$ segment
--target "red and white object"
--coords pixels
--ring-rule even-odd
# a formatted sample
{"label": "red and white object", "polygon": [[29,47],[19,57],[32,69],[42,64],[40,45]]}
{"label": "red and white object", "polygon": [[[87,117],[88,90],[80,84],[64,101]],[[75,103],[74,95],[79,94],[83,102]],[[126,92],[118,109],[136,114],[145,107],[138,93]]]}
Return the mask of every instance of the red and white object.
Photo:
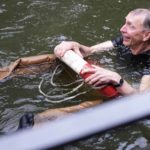
{"label": "red and white object", "polygon": [[[63,62],[71,68],[84,79],[85,79],[91,75],[93,73],[88,72],[90,73],[86,72],[88,73],[82,73],[84,69],[89,68],[93,68],[93,66],[87,62],[74,52],[71,50],[68,51],[67,50],[63,57],[60,58]],[[110,85],[105,85],[107,86],[103,86],[97,89],[98,92],[104,96],[105,96],[109,98],[115,97],[119,96],[119,94],[117,90],[114,86]]]}

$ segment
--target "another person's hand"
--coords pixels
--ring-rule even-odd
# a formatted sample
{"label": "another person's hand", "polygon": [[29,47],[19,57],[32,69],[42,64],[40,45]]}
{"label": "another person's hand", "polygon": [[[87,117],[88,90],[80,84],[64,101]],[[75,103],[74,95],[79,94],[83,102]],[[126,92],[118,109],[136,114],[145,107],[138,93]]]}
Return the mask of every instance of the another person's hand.
{"label": "another person's hand", "polygon": [[111,83],[115,85],[116,84],[118,84],[121,78],[121,77],[118,73],[102,68],[97,66],[93,66],[93,68],[87,69],[84,71],[84,69],[82,73],[86,73],[89,72],[93,74],[91,75],[87,78],[85,80],[86,83],[95,87],[96,87],[102,84],[106,84]]}
{"label": "another person's hand", "polygon": [[71,50],[72,50],[80,56],[83,57],[80,51],[80,44],[76,42],[70,41],[64,41],[62,42],[54,48],[54,54],[59,58],[63,57],[66,52],[66,51]]}

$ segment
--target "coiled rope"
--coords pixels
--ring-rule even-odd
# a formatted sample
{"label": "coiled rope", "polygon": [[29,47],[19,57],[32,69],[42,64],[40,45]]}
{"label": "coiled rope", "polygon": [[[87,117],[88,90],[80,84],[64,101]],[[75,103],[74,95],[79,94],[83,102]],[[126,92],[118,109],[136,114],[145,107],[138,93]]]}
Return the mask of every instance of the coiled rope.
{"label": "coiled rope", "polygon": [[[57,88],[58,87],[67,87],[72,86],[78,83],[80,84],[75,87],[70,91],[60,95],[49,95],[45,93],[42,89],[42,86],[45,79],[43,77],[39,84],[38,88],[40,93],[41,94],[45,97],[45,101],[52,103],[59,103],[73,99],[80,95],[87,93],[87,89],[86,91],[79,92],[78,90],[84,85],[84,83],[83,79],[79,79],[73,82],[68,84],[64,84],[62,85],[54,83],[54,78],[56,74],[59,74],[63,71],[58,69],[62,66],[61,65],[57,65],[51,76],[50,81],[50,85]],[[76,95],[75,92],[76,92],[78,91],[78,92]]]}

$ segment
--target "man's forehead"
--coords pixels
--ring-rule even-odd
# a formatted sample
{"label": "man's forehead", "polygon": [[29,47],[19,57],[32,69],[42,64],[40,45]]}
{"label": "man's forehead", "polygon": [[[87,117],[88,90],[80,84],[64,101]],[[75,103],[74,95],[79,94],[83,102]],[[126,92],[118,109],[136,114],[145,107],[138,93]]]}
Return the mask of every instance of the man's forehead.
{"label": "man's forehead", "polygon": [[125,17],[126,21],[135,22],[143,23],[145,16],[146,15],[140,14],[136,14],[130,13]]}

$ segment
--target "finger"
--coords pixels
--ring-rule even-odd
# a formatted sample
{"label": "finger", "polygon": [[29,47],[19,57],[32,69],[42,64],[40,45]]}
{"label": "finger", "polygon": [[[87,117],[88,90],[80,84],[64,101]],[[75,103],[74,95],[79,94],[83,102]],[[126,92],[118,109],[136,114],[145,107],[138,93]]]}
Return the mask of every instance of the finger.
{"label": "finger", "polygon": [[94,68],[84,67],[82,70],[82,74],[89,73],[90,74],[94,74],[95,73],[95,69]]}
{"label": "finger", "polygon": [[68,52],[68,50],[60,46],[57,46],[54,50],[54,54],[59,58],[63,57],[65,54],[67,50]]}
{"label": "finger", "polygon": [[89,84],[92,84],[97,81],[95,80],[98,80],[99,76],[98,78],[97,74],[91,74],[90,76],[85,79],[85,82]]}
{"label": "finger", "polygon": [[103,85],[111,83],[110,79],[108,77],[102,76],[101,75],[101,79],[100,77],[98,81],[94,83],[94,86],[97,86],[101,84],[102,85],[103,83]]}
{"label": "finger", "polygon": [[75,47],[74,49],[75,53],[77,53],[82,59],[83,57],[83,56],[78,47]]}
{"label": "finger", "polygon": [[61,57],[61,51],[57,45],[54,50],[54,53],[58,58]]}
{"label": "finger", "polygon": [[101,78],[101,81],[104,83],[108,83],[106,84],[111,83],[111,78],[107,76],[105,76]]}
{"label": "finger", "polygon": [[94,68],[99,70],[103,70],[105,69],[99,66],[93,65],[91,66]]}

